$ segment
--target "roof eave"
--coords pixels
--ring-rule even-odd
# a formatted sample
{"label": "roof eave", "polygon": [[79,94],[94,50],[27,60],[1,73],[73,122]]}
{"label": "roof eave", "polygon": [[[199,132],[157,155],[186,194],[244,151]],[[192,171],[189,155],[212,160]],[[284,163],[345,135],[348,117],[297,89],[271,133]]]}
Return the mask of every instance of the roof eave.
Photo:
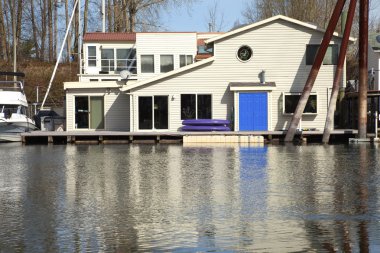
{"label": "roof eave", "polygon": [[[221,35],[209,39],[205,41],[206,44],[220,40],[228,37],[245,31],[265,24],[276,20],[280,19],[293,23],[318,31],[325,33],[326,30],[320,28],[315,25],[314,25],[301,21],[281,15],[277,15],[267,19],[244,26]],[[342,37],[343,36],[336,32],[333,33],[334,36],[342,38]],[[350,37],[349,39],[351,42],[355,42],[357,38]]]}

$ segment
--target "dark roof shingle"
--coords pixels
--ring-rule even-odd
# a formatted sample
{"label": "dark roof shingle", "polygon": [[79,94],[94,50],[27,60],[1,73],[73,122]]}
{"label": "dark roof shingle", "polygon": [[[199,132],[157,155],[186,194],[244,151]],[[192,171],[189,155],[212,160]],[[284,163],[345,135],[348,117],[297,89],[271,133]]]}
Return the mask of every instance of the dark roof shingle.
{"label": "dark roof shingle", "polygon": [[89,32],[91,33],[86,33],[83,38],[83,41],[87,42],[90,41],[136,41],[136,33],[111,33],[93,32]]}

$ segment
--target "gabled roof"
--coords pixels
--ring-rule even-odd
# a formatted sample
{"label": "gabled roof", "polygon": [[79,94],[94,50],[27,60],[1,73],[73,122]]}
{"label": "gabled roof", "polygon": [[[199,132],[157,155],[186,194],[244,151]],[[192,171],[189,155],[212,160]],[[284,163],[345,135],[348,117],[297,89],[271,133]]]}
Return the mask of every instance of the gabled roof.
{"label": "gabled roof", "polygon": [[210,57],[210,58],[194,63],[178,69],[165,73],[166,74],[161,74],[152,78],[147,79],[145,80],[139,81],[131,85],[125,85],[119,90],[124,91],[125,91],[137,88],[144,85],[170,77],[187,71],[191,69],[199,67],[211,62],[214,61],[214,57]]}
{"label": "gabled roof", "polygon": [[[221,35],[213,37],[205,41],[207,44],[213,42],[230,37],[230,36],[241,33],[250,29],[255,28],[259,26],[264,25],[273,21],[278,20],[282,20],[295,24],[311,29],[325,33],[324,32],[327,30],[318,27],[315,25],[308,23],[304,22],[291,18],[282,15],[278,15],[267,19],[241,27]],[[338,37],[342,37],[341,35],[335,32],[334,31],[334,36]],[[350,37],[350,41],[354,41],[357,39]]]}
{"label": "gabled roof", "polygon": [[83,38],[83,42],[96,41],[136,41],[136,33],[123,33],[119,32],[115,33],[106,32],[108,33],[98,32],[89,32],[91,33],[86,33]]}

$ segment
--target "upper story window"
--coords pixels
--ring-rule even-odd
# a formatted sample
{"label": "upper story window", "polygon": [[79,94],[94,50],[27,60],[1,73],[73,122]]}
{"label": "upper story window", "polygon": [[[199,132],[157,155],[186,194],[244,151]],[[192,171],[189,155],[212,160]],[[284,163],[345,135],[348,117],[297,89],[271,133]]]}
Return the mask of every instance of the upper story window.
{"label": "upper story window", "polygon": [[108,48],[105,48],[101,49],[101,70],[106,72],[113,71],[119,72],[123,70],[127,70],[134,74],[136,74],[137,73],[136,68],[136,50],[134,49],[122,49]]}
{"label": "upper story window", "polygon": [[161,73],[165,73],[173,70],[174,68],[174,59],[173,55],[161,55],[160,58],[160,71]]}
{"label": "upper story window", "polygon": [[249,46],[245,45],[244,45],[240,47],[237,52],[237,56],[240,61],[245,62],[249,61],[251,59],[252,55],[252,50]]}
{"label": "upper story window", "polygon": [[115,70],[114,57],[115,59],[114,53],[114,49],[102,49],[101,52],[101,67],[102,71],[113,71]]}
{"label": "upper story window", "polygon": [[116,70],[119,71],[127,70],[134,74],[136,74],[136,50],[134,49],[116,49]]}
{"label": "upper story window", "polygon": [[180,55],[180,67],[184,67],[185,66],[193,63],[193,56],[191,55]]}
{"label": "upper story window", "polygon": [[[334,44],[333,45],[329,45],[324,58],[323,63],[325,65],[337,65],[338,60],[339,46]],[[307,45],[306,50],[306,65],[313,65],[316,56],[320,45]]]}
{"label": "upper story window", "polygon": [[96,67],[96,46],[88,46],[88,66],[91,67]]}
{"label": "upper story window", "polygon": [[141,73],[154,73],[154,55],[141,55]]}

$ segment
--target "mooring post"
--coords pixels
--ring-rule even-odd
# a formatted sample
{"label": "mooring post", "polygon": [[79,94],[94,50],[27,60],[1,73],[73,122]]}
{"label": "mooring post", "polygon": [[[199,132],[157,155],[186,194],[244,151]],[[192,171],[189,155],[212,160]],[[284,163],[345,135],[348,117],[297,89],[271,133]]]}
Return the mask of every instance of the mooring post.
{"label": "mooring post", "polygon": [[369,13],[368,4],[368,0],[360,0],[360,10],[359,33],[359,78],[358,111],[358,139],[365,139],[367,136],[367,92],[368,88],[367,84],[368,80],[367,64],[368,54],[368,17]]}
{"label": "mooring post", "polygon": [[321,44],[318,50],[315,60],[311,69],[307,80],[293,116],[291,121],[286,135],[284,141],[287,142],[293,141],[296,130],[307,102],[321,66],[326,52],[332,37],[341,13],[345,4],[346,0],[338,0],[335,7],[327,28],[325,33]]}
{"label": "mooring post", "polygon": [[347,19],[344,30],[343,37],[340,49],[337,68],[336,69],[333,85],[327,116],[322,140],[322,143],[328,143],[330,138],[331,130],[333,129],[334,117],[334,113],[336,108],[336,104],[339,91],[339,83],[340,83],[343,71],[346,54],[347,49],[351,30],[357,2],[357,0],[351,0],[350,2],[348,16],[347,14]]}

